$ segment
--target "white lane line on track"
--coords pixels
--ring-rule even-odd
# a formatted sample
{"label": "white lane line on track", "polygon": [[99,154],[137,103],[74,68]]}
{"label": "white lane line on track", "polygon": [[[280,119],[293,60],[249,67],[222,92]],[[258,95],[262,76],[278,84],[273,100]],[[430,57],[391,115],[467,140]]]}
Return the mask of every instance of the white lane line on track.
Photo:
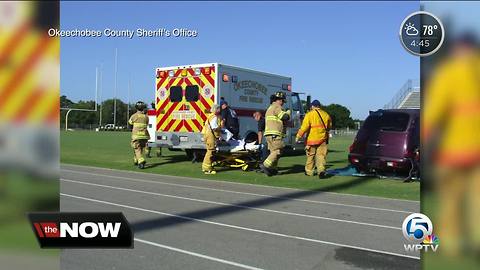
{"label": "white lane line on track", "polygon": [[254,270],[262,270],[262,268],[259,268],[231,261],[209,256],[202,254],[189,251],[169,246],[168,246],[153,242],[137,238],[134,238],[135,241],[145,244],[165,249],[185,254],[205,259],[230,265],[245,269]]}
{"label": "white lane line on track", "polygon": [[401,230],[401,227],[396,227],[384,225],[369,223],[347,220],[317,216],[297,213],[261,208],[245,206],[240,204],[232,204],[213,201],[197,199],[172,195],[146,191],[126,188],[105,185],[92,183],[88,182],[83,182],[74,180],[61,178],[61,181],[73,183],[113,189],[144,194],[185,200],[204,203],[226,206],[230,206],[239,208],[248,209],[267,212],[278,214],[288,215],[316,219],[326,220],[330,221],[346,223],[383,228],[397,230]]}
{"label": "white lane line on track", "polygon": [[[195,186],[180,184],[171,183],[159,181],[155,181],[140,179],[135,179],[127,177],[115,176],[105,174],[101,174],[86,172],[81,172],[72,170],[62,169],[62,170],[80,174],[84,174],[98,176],[113,178],[131,181],[147,183],[165,185],[189,188],[203,190],[216,191],[235,194],[248,195],[252,196],[272,198],[289,200],[302,202],[307,203],[323,204],[330,205],[363,209],[379,211],[383,211],[401,213],[409,214],[414,213],[411,211],[398,210],[390,209],[373,207],[354,205],[322,201],[302,199],[290,198],[287,196],[275,196],[256,193],[244,192],[213,188]],[[303,190],[298,190],[296,191],[300,192]]]}
{"label": "white lane line on track", "polygon": [[[61,166],[66,166],[83,168],[90,169],[105,170],[115,172],[122,172],[142,175],[151,176],[161,176],[182,179],[187,180],[191,180],[195,177],[189,177],[173,175],[168,175],[153,173],[141,172],[107,168],[103,167],[99,167],[80,165],[74,164],[62,163]],[[304,191],[304,190],[296,188],[283,187],[277,186],[272,186],[257,184],[246,183],[227,181],[221,180],[217,180],[202,178],[194,178],[204,181],[219,183],[225,183],[234,185],[245,186],[250,186],[262,188],[267,188],[288,190],[295,191]],[[419,205],[420,201],[411,200],[405,199],[401,199],[378,197],[372,197],[379,200],[394,201],[398,201],[417,204]],[[341,196],[361,197],[365,198],[372,196],[343,193],[330,192],[326,191],[322,191],[322,193]],[[67,169],[61,168],[61,170],[73,172],[78,172],[80,173],[84,171],[78,171]]]}
{"label": "white lane line on track", "polygon": [[267,231],[245,227],[211,221],[184,216],[169,213],[148,209],[137,207],[105,201],[79,196],[64,193],[60,193],[61,196],[67,197],[109,205],[145,212],[157,214],[192,221],[224,227],[241,230],[259,233],[269,235],[298,240],[310,242],[330,245],[349,248],[383,254],[414,259],[420,259],[420,257],[397,253],[379,250],[372,249],[363,247],[344,244],[326,241],[291,235]]}

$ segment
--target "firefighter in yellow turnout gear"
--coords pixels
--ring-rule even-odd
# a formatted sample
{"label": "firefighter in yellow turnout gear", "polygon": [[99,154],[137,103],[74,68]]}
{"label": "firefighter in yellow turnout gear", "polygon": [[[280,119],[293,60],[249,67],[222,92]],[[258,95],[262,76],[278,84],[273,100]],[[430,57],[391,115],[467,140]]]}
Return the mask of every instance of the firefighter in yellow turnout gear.
{"label": "firefighter in yellow turnout gear", "polygon": [[327,147],[329,136],[329,130],[331,129],[332,123],[330,116],[320,108],[320,103],[318,100],[314,100],[311,105],[311,110],[306,114],[301,126],[296,136],[297,143],[306,133],[306,145],[305,149],[307,158],[305,168],[305,174],[312,177],[316,166],[319,178],[325,178],[325,167],[327,151]]}
{"label": "firefighter in yellow turnout gear", "polygon": [[135,106],[137,112],[131,116],[129,120],[129,124],[133,126],[132,131],[131,141],[131,145],[134,151],[134,164],[137,165],[140,169],[144,168],[146,161],[144,157],[144,151],[148,141],[150,137],[147,129],[148,125],[148,118],[146,114],[145,116],[144,110],[146,106],[144,102],[138,101]]}
{"label": "firefighter in yellow turnout gear", "polygon": [[216,174],[216,172],[213,168],[212,164],[212,160],[213,154],[216,149],[216,142],[219,137],[220,139],[221,124],[220,111],[220,107],[217,105],[213,105],[211,109],[211,113],[207,117],[207,119],[202,130],[204,141],[206,145],[206,153],[203,160],[202,167],[202,171],[206,174]]}
{"label": "firefighter in yellow turnout gear", "polygon": [[283,140],[286,132],[286,126],[284,125],[284,121],[289,121],[291,112],[289,111],[291,110],[285,111],[281,108],[286,102],[286,97],[284,92],[278,92],[271,96],[271,105],[267,110],[265,116],[266,122],[265,131],[264,133],[270,153],[269,155],[260,166],[260,167],[265,174],[269,176],[275,175],[277,171],[278,160],[285,145]]}

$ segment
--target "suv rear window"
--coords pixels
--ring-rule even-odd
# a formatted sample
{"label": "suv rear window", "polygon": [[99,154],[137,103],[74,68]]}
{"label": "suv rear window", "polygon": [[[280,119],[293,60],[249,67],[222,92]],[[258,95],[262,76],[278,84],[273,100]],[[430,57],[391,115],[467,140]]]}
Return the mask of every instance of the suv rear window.
{"label": "suv rear window", "polygon": [[194,102],[198,101],[199,97],[199,89],[197,85],[191,85],[186,87],[186,92],[185,97],[186,95],[186,100],[189,102]]}
{"label": "suv rear window", "polygon": [[409,121],[410,115],[405,113],[389,112],[385,112],[383,113],[375,113],[369,116],[366,120],[364,124],[364,128],[373,130],[394,131],[406,131]]}
{"label": "suv rear window", "polygon": [[182,88],[181,86],[172,86],[170,89],[170,101],[173,102],[179,102],[181,101],[183,97]]}

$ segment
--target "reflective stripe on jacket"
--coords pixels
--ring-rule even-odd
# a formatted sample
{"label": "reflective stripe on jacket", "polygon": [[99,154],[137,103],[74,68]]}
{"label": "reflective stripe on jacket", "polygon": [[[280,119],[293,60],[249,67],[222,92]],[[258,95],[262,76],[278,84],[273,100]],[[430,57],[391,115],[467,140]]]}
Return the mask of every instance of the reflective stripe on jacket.
{"label": "reflective stripe on jacket", "polygon": [[[219,138],[221,134],[220,135],[221,123],[221,118],[216,115],[212,113],[211,113],[207,115],[207,118],[204,125],[202,130],[202,134],[205,136],[213,134],[216,138]],[[216,123],[215,128],[212,128],[212,120],[215,121],[214,118],[216,119]]]}
{"label": "reflective stripe on jacket", "polygon": [[265,127],[265,131],[264,135],[266,136],[270,136],[272,135],[284,137],[286,132],[286,126],[285,128],[282,120],[281,120],[286,113],[287,115],[287,112],[283,111],[281,106],[273,102],[267,110],[265,116],[266,123]]}
{"label": "reflective stripe on jacket", "polygon": [[[307,133],[306,140],[306,145],[319,145],[326,141],[329,135],[327,130],[331,129],[332,123],[330,116],[324,111],[320,109],[313,109],[306,114],[301,126],[296,136],[298,139],[302,137]],[[319,116],[320,114],[326,126],[324,126]]]}
{"label": "reflective stripe on jacket", "polygon": [[147,140],[151,138],[150,137],[147,129],[148,127],[148,118],[145,114],[140,112],[137,112],[131,116],[129,120],[129,124],[133,126],[132,131],[132,140],[136,140],[145,139]]}

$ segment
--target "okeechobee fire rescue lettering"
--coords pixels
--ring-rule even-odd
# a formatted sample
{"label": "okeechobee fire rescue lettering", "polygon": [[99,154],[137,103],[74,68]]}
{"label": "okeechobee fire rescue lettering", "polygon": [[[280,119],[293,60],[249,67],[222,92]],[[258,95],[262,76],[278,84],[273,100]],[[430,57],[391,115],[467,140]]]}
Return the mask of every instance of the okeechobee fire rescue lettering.
{"label": "okeechobee fire rescue lettering", "polygon": [[57,212],[59,213],[32,213],[28,214],[34,232],[42,248],[131,248],[133,241],[133,234],[127,221],[122,213],[75,213],[71,212],[67,213]]}

